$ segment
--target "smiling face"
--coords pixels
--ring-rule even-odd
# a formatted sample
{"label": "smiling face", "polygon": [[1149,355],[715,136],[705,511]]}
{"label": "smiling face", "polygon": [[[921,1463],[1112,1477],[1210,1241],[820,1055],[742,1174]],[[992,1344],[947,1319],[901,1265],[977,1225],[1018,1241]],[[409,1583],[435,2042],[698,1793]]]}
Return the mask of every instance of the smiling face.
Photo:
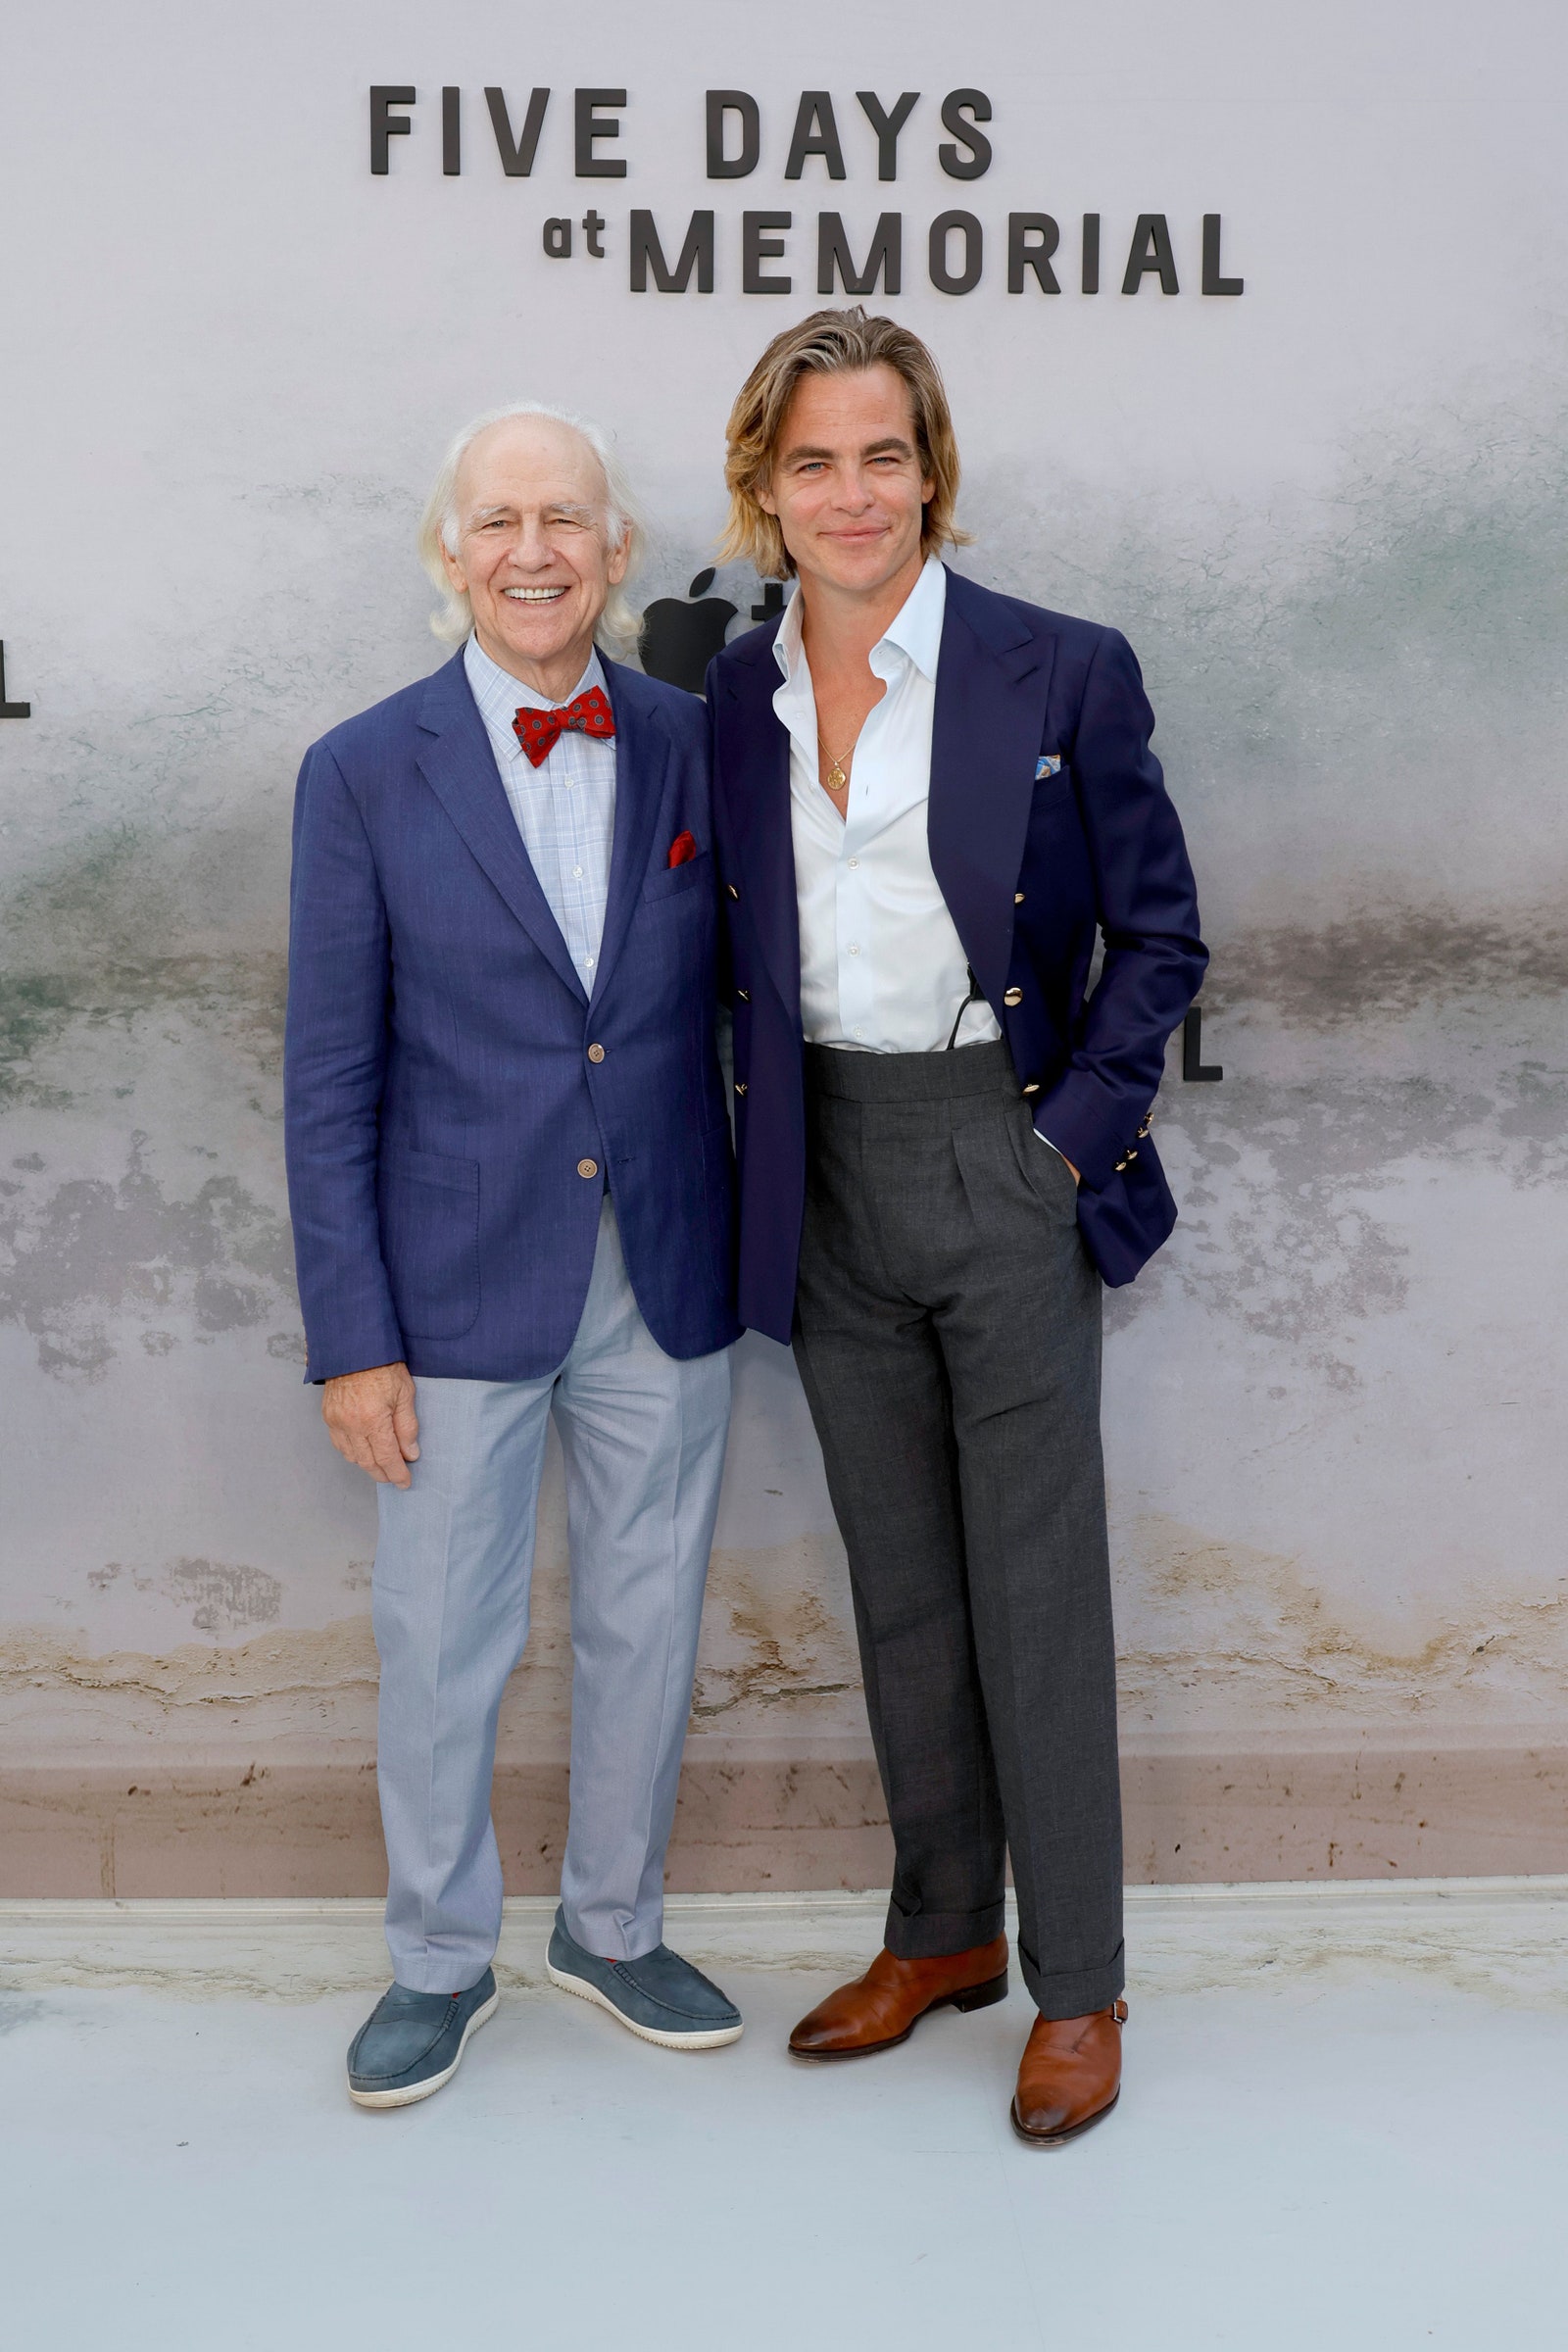
{"label": "smiling face", "polygon": [[936,486],[922,471],[909,388],[894,368],[880,364],[861,370],[803,373],[785,413],[767,484],[757,493],[763,510],[777,517],[786,547],[808,590],[815,583],[839,596],[880,598],[919,570],[924,508]]}
{"label": "smiling face", "polygon": [[468,595],[478,643],[494,662],[534,689],[559,701],[570,694],[583,673],[610,591],[626,577],[629,550],[611,540],[608,487],[594,451],[572,428],[551,417],[509,418],[479,434],[462,459],[455,488],[456,549],[443,545],[443,559],[454,587]]}

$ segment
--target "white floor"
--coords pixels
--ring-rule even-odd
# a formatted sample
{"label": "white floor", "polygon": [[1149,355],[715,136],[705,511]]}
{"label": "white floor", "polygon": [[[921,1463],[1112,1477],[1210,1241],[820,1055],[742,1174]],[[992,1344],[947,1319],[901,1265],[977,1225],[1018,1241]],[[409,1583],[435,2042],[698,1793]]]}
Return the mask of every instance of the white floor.
{"label": "white floor", "polygon": [[[507,2345],[616,2352],[1082,2346],[1087,2351],[1405,2352],[1405,2347],[1557,2352],[1567,2343],[1568,1887],[1540,1882],[1455,1890],[1221,1890],[1134,1900],[1126,2087],[1118,2113],[1074,2147],[1046,2155],[1015,2144],[1004,2112],[1030,2012],[1023,1995],[975,2017],[934,2016],[901,2051],[851,2066],[812,2069],[782,2054],[788,2026],[876,1936],[865,1902],[673,1907],[670,1939],[705,1955],[744,2006],[749,2031],[733,2049],[684,2058],[642,2045],[595,2009],[533,1984],[546,1922],[537,1905],[513,1906],[504,1951],[510,1989],[448,2090],[412,2111],[364,2115],[343,2095],[341,2056],[379,1970],[365,1906],[0,1906],[0,2341],[27,2352],[313,2352]],[[821,1966],[757,1966],[812,1950]]]}

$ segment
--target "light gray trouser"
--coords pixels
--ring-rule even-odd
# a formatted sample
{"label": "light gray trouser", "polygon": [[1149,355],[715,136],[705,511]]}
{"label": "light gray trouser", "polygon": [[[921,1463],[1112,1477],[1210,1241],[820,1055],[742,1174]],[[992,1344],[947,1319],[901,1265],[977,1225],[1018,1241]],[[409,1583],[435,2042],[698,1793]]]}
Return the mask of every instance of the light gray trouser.
{"label": "light gray trouser", "polygon": [[663,1858],[673,1816],[729,1416],[730,1350],[679,1362],[657,1347],[634,1301],[608,1195],[588,1296],[572,1349],[556,1374],[514,1384],[421,1378],[416,1384],[420,1450],[408,1491],[382,1486],[371,1608],[381,1665],[377,1770],[390,1878],[385,1930],[397,1981],[410,1989],[452,1993],[475,1984],[494,1955],[502,1917],[502,1874],[490,1807],[497,1718],[504,1689],[526,1644],[537,1506],[549,1415],[554,1413],[565,1460],[570,1546],[573,1677],[569,1825],[561,1884],[567,1929],[585,1948],[610,1960],[642,1957],[662,1941]]}

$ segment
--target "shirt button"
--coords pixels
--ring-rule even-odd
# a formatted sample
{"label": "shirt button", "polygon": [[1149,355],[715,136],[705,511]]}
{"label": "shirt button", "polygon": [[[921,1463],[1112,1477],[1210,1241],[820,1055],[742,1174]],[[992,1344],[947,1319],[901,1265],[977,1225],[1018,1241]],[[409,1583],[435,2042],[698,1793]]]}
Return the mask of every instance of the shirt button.
{"label": "shirt button", "polygon": [[585,955],[583,960],[586,967],[591,968],[595,960],[594,956],[590,955]]}
{"label": "shirt button", "polygon": [[576,865],[571,869],[573,878],[581,878],[584,870],[580,865]]}
{"label": "shirt button", "polygon": [[849,865],[852,870],[856,870],[859,867],[859,862],[858,858],[852,858],[849,861]]}
{"label": "shirt button", "polygon": [[582,1157],[577,1164],[577,1172],[583,1179],[591,1179],[599,1174],[599,1167],[597,1161],[590,1157]]}
{"label": "shirt button", "polygon": [[590,1045],[587,1051],[587,1056],[590,1062],[597,1064],[603,1062],[605,1058],[605,1048],[597,1042]]}
{"label": "shirt button", "polygon": [[858,956],[860,952],[860,947],[857,944],[852,944],[849,948],[848,953],[852,956]]}

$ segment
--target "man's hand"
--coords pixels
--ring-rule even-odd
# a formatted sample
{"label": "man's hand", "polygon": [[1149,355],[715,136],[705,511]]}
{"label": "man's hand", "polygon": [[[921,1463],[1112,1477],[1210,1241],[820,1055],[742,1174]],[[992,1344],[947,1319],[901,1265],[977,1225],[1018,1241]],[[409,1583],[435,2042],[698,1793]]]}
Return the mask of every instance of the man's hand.
{"label": "man's hand", "polygon": [[1062,1153],[1062,1158],[1072,1177],[1076,1188],[1081,1186],[1081,1177],[1080,1170]]}
{"label": "man's hand", "polygon": [[412,1484],[408,1464],[418,1458],[418,1425],[415,1405],[415,1384],[406,1364],[401,1361],[328,1379],[323,1385],[322,1415],[334,1447],[344,1458],[365,1470],[375,1481],[406,1489]]}

